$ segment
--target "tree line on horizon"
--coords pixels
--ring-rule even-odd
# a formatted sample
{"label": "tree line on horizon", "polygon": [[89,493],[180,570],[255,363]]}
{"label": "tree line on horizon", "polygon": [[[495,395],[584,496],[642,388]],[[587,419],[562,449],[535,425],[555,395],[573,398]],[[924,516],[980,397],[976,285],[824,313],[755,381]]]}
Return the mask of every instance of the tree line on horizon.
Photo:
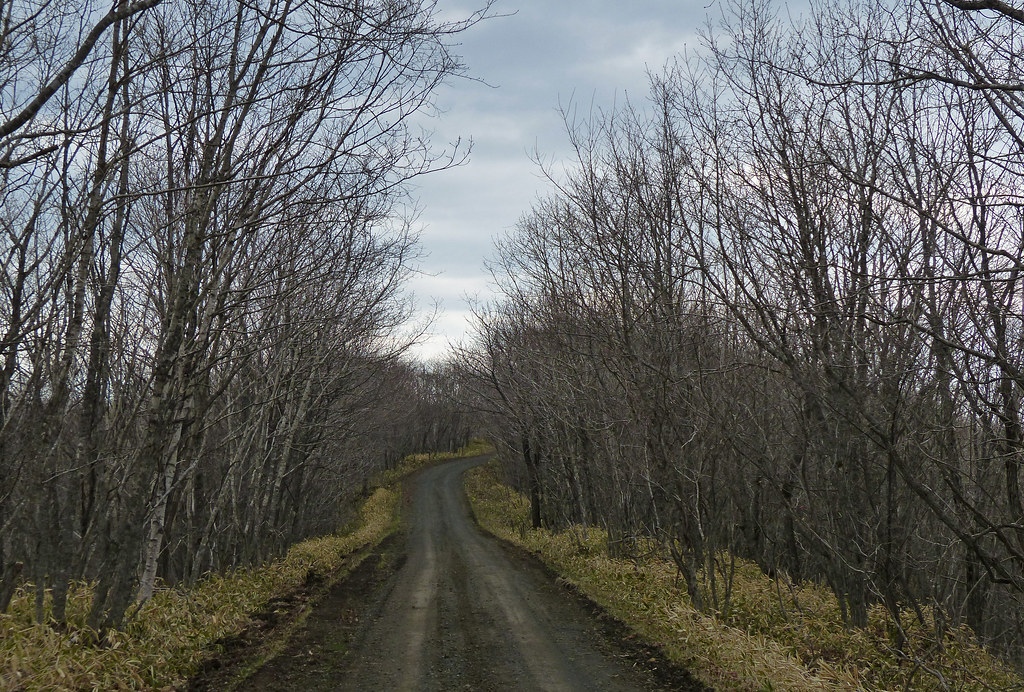
{"label": "tree line on horizon", "polygon": [[894,649],[903,651],[905,623],[914,618],[932,629],[939,647],[946,629],[968,623],[982,641],[1024,666],[1024,542],[1022,398],[1024,391],[1024,12],[1010,3],[957,0],[823,3],[800,20],[779,19],[775,5],[764,0],[731,0],[703,36],[702,50],[652,75],[649,99],[580,117],[573,109],[564,114],[575,158],[549,177],[551,188],[500,243],[491,265],[500,298],[478,309],[475,340],[458,354],[460,366],[512,479],[530,498],[534,526],[593,525],[607,529],[612,549],[626,556],[652,538],[672,555],[694,606],[706,612],[729,613],[734,556],[756,561],[765,572],[829,585],[849,626],[864,626],[873,607],[888,610]]}

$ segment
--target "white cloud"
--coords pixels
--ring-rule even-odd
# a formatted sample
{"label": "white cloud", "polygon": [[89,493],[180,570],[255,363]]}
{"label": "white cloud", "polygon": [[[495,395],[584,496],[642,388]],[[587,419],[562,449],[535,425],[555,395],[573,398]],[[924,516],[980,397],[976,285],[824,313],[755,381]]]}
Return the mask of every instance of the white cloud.
{"label": "white cloud", "polygon": [[[608,109],[626,93],[637,102],[647,96],[647,69],[658,70],[694,38],[695,32],[704,22],[706,4],[672,0],[548,2],[544,0],[501,0],[495,11],[516,14],[483,22],[460,37],[459,49],[471,73],[488,84],[458,79],[438,92],[438,104],[445,112],[423,124],[434,131],[437,144],[471,136],[475,142],[471,159],[466,166],[424,178],[416,191],[423,205],[421,241],[428,254],[422,268],[436,277],[418,276],[412,285],[424,312],[436,298],[442,310],[432,337],[415,351],[425,358],[442,352],[448,340],[459,340],[467,329],[465,294],[491,295],[483,262],[492,252],[494,237],[507,232],[547,186],[529,155],[536,149],[547,159],[565,160],[570,154],[558,106],[574,103]],[[467,0],[452,0],[442,4],[446,17],[465,16],[474,6]]]}
{"label": "white cloud", "polygon": [[448,310],[440,314],[431,328],[416,345],[412,347],[411,354],[423,362],[436,359],[442,359],[450,353],[450,347],[464,340],[470,328],[472,313],[468,310]]}

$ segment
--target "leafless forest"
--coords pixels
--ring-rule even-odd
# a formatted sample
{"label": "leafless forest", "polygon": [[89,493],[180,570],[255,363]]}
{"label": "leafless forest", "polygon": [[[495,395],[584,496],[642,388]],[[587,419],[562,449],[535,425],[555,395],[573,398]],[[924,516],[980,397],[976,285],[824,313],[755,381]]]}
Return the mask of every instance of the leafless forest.
{"label": "leafless forest", "polygon": [[409,452],[463,442],[466,422],[433,413],[446,406],[442,377],[403,363],[403,331],[411,310],[403,285],[417,255],[407,196],[409,180],[459,162],[461,149],[435,150],[409,122],[443,80],[464,70],[450,49],[455,36],[481,18],[441,22],[434,3],[418,1],[192,0],[10,0],[0,4],[0,424],[0,611],[23,580],[35,584],[40,619],[47,590],[53,595],[52,620],[62,623],[69,582],[83,578],[97,583],[90,625],[116,625],[133,602],[147,600],[158,580],[188,583],[204,573],[275,556],[299,538],[337,529],[342,498],[358,492],[369,473]]}
{"label": "leafless forest", "polygon": [[1024,11],[999,0],[822,3],[813,17],[795,26],[776,2],[741,0],[714,6],[721,18],[706,30],[703,49],[652,76],[648,100],[590,114],[566,111],[566,125],[578,159],[548,173],[553,187],[503,240],[491,267],[503,298],[479,309],[477,343],[460,354],[491,429],[533,505],[534,525],[604,525],[622,555],[648,536],[670,549],[696,606],[727,613],[731,596],[731,555],[756,560],[766,572],[825,582],[835,591],[849,625],[865,624],[870,607],[888,609],[897,650],[908,618],[921,619],[940,637],[945,628],[968,622],[985,641],[1021,664],[1024,658],[1024,511],[1022,500],[1024,357],[1024,82]]}
{"label": "leafless forest", "polygon": [[941,632],[966,622],[990,646],[1024,667],[1024,429],[1024,10],[1005,0],[848,1],[824,4],[796,25],[771,0],[721,0],[699,50],[652,74],[649,98],[605,111],[564,113],[576,160],[546,171],[553,187],[500,243],[491,267],[501,298],[478,309],[475,339],[447,365],[426,369],[405,360],[412,307],[403,285],[418,256],[409,183],[462,161],[463,148],[437,149],[412,124],[442,82],[464,72],[451,47],[489,9],[459,21],[444,20],[433,0],[113,0],[1,0],[0,19],[0,611],[23,582],[35,585],[38,616],[62,624],[67,589],[79,579],[96,584],[90,626],[115,626],[160,583],[191,583],[205,573],[275,557],[300,538],[337,529],[345,504],[374,472],[412,451],[453,448],[485,428],[531,499],[535,526],[602,525],[622,556],[654,540],[671,551],[694,604],[705,611],[729,611],[734,557],[753,559],[767,572],[830,585],[850,626],[864,625],[871,607],[889,611],[896,650],[909,617]]}

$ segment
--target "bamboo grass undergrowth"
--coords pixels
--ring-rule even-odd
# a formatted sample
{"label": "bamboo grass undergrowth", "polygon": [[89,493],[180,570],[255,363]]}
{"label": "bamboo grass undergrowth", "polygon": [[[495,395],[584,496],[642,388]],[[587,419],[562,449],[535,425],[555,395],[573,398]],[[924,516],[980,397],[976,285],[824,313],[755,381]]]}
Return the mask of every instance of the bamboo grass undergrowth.
{"label": "bamboo grass undergrowth", "polygon": [[[275,598],[294,593],[313,576],[326,579],[339,578],[346,559],[377,544],[396,529],[400,495],[396,486],[406,474],[424,465],[445,459],[475,456],[491,450],[482,440],[476,440],[454,453],[409,455],[396,469],[381,474],[373,484],[376,488],[362,505],[350,531],[303,541],[291,547],[285,556],[260,566],[239,568],[223,574],[210,574],[191,588],[162,587],[133,613],[120,629],[97,633],[85,625],[93,594],[91,584],[78,583],[69,591],[66,626],[35,623],[34,587],[28,582],[19,588],[6,613],[0,614],[0,690],[102,690],[165,689],[179,686],[197,672],[204,661],[219,652],[218,640],[237,634],[254,623],[253,616]],[[273,654],[275,647],[269,644],[265,657]],[[287,637],[291,627],[277,636]]]}
{"label": "bamboo grass undergrowth", "polygon": [[30,584],[22,587],[6,613],[0,615],[0,689],[39,690],[80,689],[107,690],[163,688],[178,685],[197,671],[202,661],[216,652],[216,641],[239,632],[252,623],[252,615],[274,597],[294,592],[314,574],[327,576],[339,570],[348,555],[382,540],[393,528],[399,495],[393,489],[379,488],[364,502],[356,528],[348,533],[310,539],[294,545],[284,557],[261,566],[236,569],[224,574],[209,575],[190,589],[161,588],[119,629],[97,634],[85,625],[92,598],[91,585],[79,582],[69,594],[67,626],[59,628],[33,622],[33,590]]}
{"label": "bamboo grass undergrowth", "polygon": [[574,527],[560,532],[530,528],[528,499],[499,482],[496,461],[467,472],[465,487],[479,524],[493,535],[531,551],[577,589],[688,670],[703,683],[718,690],[1024,690],[1023,680],[976,643],[968,627],[949,629],[941,646],[936,646],[929,627],[904,625],[910,638],[902,655],[893,650],[887,634],[891,625],[884,607],[872,608],[867,629],[844,628],[836,598],[826,587],[813,583],[792,584],[782,575],[766,576],[756,564],[737,559],[732,603],[727,617],[704,614],[693,608],[672,560],[654,550],[634,560],[609,557],[607,535],[602,529]]}

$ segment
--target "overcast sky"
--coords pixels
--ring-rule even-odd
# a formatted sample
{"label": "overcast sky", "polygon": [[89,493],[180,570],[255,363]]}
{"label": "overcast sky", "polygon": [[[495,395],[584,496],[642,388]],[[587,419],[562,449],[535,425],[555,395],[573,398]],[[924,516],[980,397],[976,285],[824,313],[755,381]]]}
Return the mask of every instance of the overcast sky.
{"label": "overcast sky", "polygon": [[[423,274],[411,286],[424,310],[436,299],[441,310],[430,334],[414,353],[425,360],[443,354],[451,343],[463,339],[467,329],[468,295],[487,300],[491,292],[483,261],[492,254],[493,239],[511,229],[536,197],[547,189],[530,155],[537,149],[545,159],[564,160],[570,155],[558,106],[573,102],[585,113],[592,107],[608,109],[628,95],[635,102],[646,98],[648,70],[657,72],[675,55],[698,46],[697,31],[704,25],[706,16],[717,11],[716,0],[500,0],[494,11],[508,15],[483,22],[461,36],[459,51],[470,73],[488,84],[458,79],[438,92],[438,104],[446,112],[427,123],[434,131],[437,145],[460,137],[474,140],[470,161],[464,166],[421,179],[416,192],[422,208]],[[466,16],[476,4],[468,0],[440,0],[444,15]]]}

